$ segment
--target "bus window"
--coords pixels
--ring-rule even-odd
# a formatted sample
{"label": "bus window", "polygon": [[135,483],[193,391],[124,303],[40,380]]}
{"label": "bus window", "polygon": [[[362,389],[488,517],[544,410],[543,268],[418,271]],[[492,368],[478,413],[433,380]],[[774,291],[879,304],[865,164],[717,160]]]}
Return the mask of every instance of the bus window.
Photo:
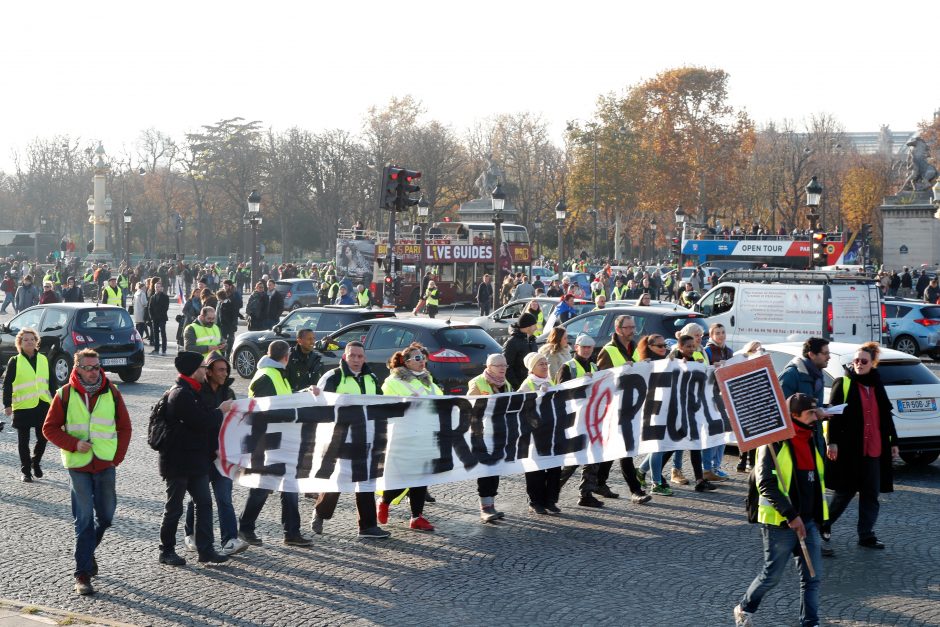
{"label": "bus window", "polygon": [[440,270],[439,275],[440,280],[444,282],[453,282],[455,278],[455,264],[446,264],[440,266]]}

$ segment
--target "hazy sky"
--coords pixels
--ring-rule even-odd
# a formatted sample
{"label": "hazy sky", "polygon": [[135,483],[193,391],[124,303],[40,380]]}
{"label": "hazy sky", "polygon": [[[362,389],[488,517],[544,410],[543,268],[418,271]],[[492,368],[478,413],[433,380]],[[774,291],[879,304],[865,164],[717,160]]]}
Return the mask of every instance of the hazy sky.
{"label": "hazy sky", "polygon": [[429,115],[462,131],[476,120],[495,113],[529,110],[543,114],[560,136],[566,120],[591,117],[597,95],[620,90],[672,67],[691,65],[722,68],[730,74],[730,103],[747,110],[758,123],[786,118],[799,121],[821,110],[833,114],[850,131],[877,131],[882,123],[897,131],[910,130],[940,107],[940,40],[935,37],[936,12],[926,3],[878,3],[878,10],[847,2],[517,2],[404,1],[278,2],[166,0],[159,2],[10,2],[0,10],[5,26],[0,48],[4,87],[0,117],[0,168],[11,168],[11,152],[35,137],[61,133],[104,141],[110,152],[133,142],[143,128],[153,127],[178,137],[200,125],[235,116],[260,120],[277,130],[295,125],[314,130],[337,127],[358,130],[367,107],[410,93],[425,104]]}

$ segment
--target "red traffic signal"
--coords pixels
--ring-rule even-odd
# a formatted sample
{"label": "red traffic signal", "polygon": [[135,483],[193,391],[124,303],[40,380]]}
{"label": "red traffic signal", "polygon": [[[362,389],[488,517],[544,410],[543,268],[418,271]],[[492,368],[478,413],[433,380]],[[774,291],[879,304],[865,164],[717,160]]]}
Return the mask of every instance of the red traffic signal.
{"label": "red traffic signal", "polygon": [[393,277],[391,276],[386,276],[384,280],[386,285],[391,285],[393,282]]}

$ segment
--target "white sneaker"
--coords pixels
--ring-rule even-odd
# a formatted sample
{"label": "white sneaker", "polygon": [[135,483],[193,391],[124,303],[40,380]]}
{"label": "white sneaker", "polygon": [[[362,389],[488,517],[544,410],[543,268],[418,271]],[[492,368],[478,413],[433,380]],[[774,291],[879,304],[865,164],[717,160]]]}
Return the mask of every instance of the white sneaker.
{"label": "white sneaker", "polygon": [[188,535],[184,537],[184,544],[187,550],[194,552],[198,551],[197,550],[195,540],[193,535]]}
{"label": "white sneaker", "polygon": [[234,555],[244,551],[250,546],[247,542],[236,537],[225,543],[221,550],[221,554],[228,556]]}
{"label": "white sneaker", "polygon": [[733,612],[736,627],[753,627],[753,623],[751,619],[754,614],[743,611],[740,605],[736,605]]}

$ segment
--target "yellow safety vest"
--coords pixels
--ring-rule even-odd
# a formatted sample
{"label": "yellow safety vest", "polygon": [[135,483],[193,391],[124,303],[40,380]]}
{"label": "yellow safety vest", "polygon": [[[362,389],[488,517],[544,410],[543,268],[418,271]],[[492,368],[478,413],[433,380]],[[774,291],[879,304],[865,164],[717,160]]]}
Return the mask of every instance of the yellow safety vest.
{"label": "yellow safety vest", "polygon": [[628,289],[625,285],[620,287],[614,287],[612,294],[612,300],[623,300],[628,292]]}
{"label": "yellow safety vest", "polygon": [[35,372],[24,355],[16,355],[16,373],[12,387],[12,407],[14,411],[30,409],[38,406],[40,400],[51,403],[51,397],[49,393],[49,366],[46,357],[40,353],[36,354],[36,367]]}
{"label": "yellow safety vest", "polygon": [[284,377],[282,370],[272,367],[266,367],[257,370],[249,386],[249,398],[254,398],[253,384],[262,376],[268,376],[274,385],[277,396],[288,395],[292,394],[291,387]]}
{"label": "yellow safety vest", "polygon": [[128,278],[123,275],[120,275],[118,279],[118,285],[121,289],[125,290],[128,288],[129,284]]}
{"label": "yellow safety vest", "polygon": [[[81,394],[75,389],[70,390],[64,428],[65,432],[80,440],[90,441],[92,449],[83,453],[61,450],[62,461],[65,468],[79,468],[90,464],[93,457],[106,461],[112,461],[116,454],[118,443],[116,425],[116,407],[110,387],[98,395],[94,407],[90,413]],[[57,393],[61,400],[63,387]]]}
{"label": "yellow safety vest", "polygon": [[[361,389],[353,377],[347,377],[340,368],[341,374],[341,379],[339,385],[337,386],[336,393],[349,394],[363,394]],[[364,375],[365,385],[365,394],[375,395],[377,390],[375,376]]]}
{"label": "yellow safety vest", "polygon": [[430,387],[426,386],[419,381],[406,382],[396,377],[389,377],[382,385],[383,394],[391,396],[413,396],[442,395],[441,389],[432,381]]}
{"label": "yellow safety vest", "polygon": [[[793,460],[790,447],[782,444],[777,454],[779,473],[775,470],[780,491],[789,498],[789,490],[791,483],[793,471]],[[758,523],[779,526],[788,520],[778,512],[764,496],[760,496],[758,504]],[[816,469],[819,479],[822,497],[823,520],[829,520],[828,505],[825,496],[825,484],[824,477],[825,466],[819,451],[813,446]],[[756,463],[761,465],[763,456],[769,454],[767,447],[773,444],[760,447]]]}
{"label": "yellow safety vest", "polygon": [[[536,325],[535,335],[541,335],[544,325],[544,315],[540,307],[535,319],[537,320]],[[530,313],[532,312],[526,309],[525,313]]]}
{"label": "yellow safety vest", "polygon": [[429,306],[435,306],[435,307],[439,305],[439,290],[435,289],[434,290],[428,289],[425,294],[426,304]]}
{"label": "yellow safety vest", "polygon": [[221,333],[219,327],[214,324],[210,327],[206,327],[200,324],[192,323],[187,328],[192,328],[195,334],[197,346],[214,346],[220,344],[221,340]]}
{"label": "yellow safety vest", "polygon": [[471,380],[468,384],[468,389],[475,384],[478,390],[479,390],[485,395],[489,395],[494,394],[492,387],[486,379],[484,374],[481,374]]}
{"label": "yellow safety vest", "polygon": [[611,343],[608,343],[601,348],[610,356],[613,368],[627,364],[629,362],[623,356],[618,347]]}
{"label": "yellow safety vest", "polygon": [[[569,369],[573,379],[574,379],[586,376],[587,372],[577,360],[573,358],[564,364],[565,367]],[[596,364],[592,362],[590,365],[591,367],[591,373],[597,372],[597,368]]]}
{"label": "yellow safety vest", "polygon": [[360,307],[365,307],[369,305],[370,298],[369,294],[365,289],[361,292],[357,293],[357,300]]}
{"label": "yellow safety vest", "polygon": [[122,293],[119,287],[113,290],[111,289],[110,285],[105,285],[104,290],[106,295],[105,300],[105,304],[112,305],[116,305],[120,306],[123,302]]}
{"label": "yellow safety vest", "polygon": [[538,391],[535,382],[531,379],[527,377],[520,386],[517,391],[521,391],[525,388],[527,388],[531,391]]}

